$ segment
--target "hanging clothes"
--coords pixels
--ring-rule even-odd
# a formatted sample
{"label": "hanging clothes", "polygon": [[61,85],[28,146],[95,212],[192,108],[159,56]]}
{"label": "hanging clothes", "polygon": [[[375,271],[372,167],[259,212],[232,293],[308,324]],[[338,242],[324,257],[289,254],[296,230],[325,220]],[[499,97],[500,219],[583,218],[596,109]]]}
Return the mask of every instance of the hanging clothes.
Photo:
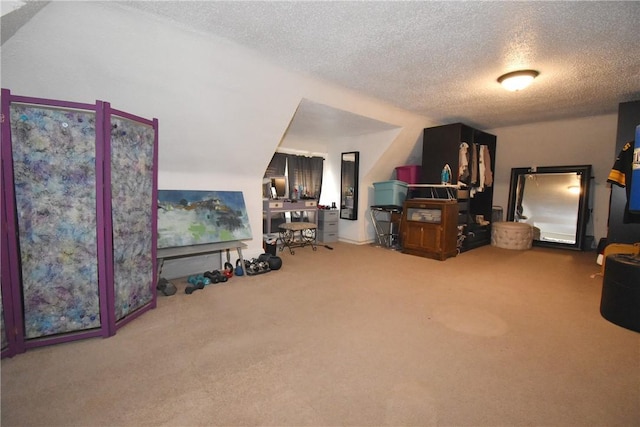
{"label": "hanging clothes", "polygon": [[635,183],[629,187],[631,187],[629,199],[630,212],[636,214],[640,214],[640,126],[638,126],[636,133],[636,139],[635,146],[632,158],[632,181]]}
{"label": "hanging clothes", "polygon": [[491,157],[488,145],[483,145],[482,148],[484,155],[483,154],[485,169],[485,175],[484,182],[486,187],[491,187],[493,183],[493,172],[491,168]]}
{"label": "hanging clothes", "polygon": [[470,179],[469,166],[469,146],[466,142],[462,142],[459,147],[459,163],[458,178],[458,182],[466,184],[469,184]]}
{"label": "hanging clothes", "polygon": [[470,185],[475,186],[478,184],[478,145],[473,142],[471,146],[470,161]]}
{"label": "hanging clothes", "polygon": [[477,191],[481,192],[484,191],[485,181],[485,154],[483,148],[483,146],[479,146],[478,155],[478,186]]}
{"label": "hanging clothes", "polygon": [[616,159],[607,179],[608,183],[614,184],[620,187],[625,188],[627,197],[627,201],[625,206],[623,218],[623,223],[640,223],[640,213],[636,213],[629,210],[630,201],[632,196],[631,192],[632,188],[631,184],[633,173],[634,143],[632,141],[625,144]]}

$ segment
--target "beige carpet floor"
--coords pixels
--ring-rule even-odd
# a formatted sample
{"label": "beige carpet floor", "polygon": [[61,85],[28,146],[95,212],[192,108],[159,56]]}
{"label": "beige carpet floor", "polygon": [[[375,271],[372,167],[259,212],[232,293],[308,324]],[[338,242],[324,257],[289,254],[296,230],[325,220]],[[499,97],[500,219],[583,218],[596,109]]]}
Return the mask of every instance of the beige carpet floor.
{"label": "beige carpet floor", "polygon": [[640,334],[607,322],[599,313],[602,277],[590,278],[598,270],[594,253],[538,248],[522,252],[484,246],[443,262],[412,256],[377,247],[335,243],[334,250],[301,248],[294,254],[282,253],[283,269],[258,276],[233,278],[225,284],[212,285],[189,296],[182,292],[187,282],[174,280],[180,291],[172,297],[159,296],[157,307],[106,339],[97,338],[31,350],[2,362],[1,426],[441,426],[640,426]]}

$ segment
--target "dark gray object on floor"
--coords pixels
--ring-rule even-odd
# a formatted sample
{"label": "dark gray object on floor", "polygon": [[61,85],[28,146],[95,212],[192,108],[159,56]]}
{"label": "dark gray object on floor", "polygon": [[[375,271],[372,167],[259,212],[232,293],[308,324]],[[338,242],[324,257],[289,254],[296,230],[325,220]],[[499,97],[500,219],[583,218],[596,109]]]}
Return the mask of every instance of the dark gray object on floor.
{"label": "dark gray object on floor", "polygon": [[604,273],[600,312],[604,318],[615,324],[634,331],[640,332],[640,257],[626,254],[615,254],[607,256]]}
{"label": "dark gray object on floor", "polygon": [[177,291],[177,289],[175,285],[174,285],[166,279],[162,278],[161,277],[158,283],[157,288],[157,289],[162,292],[165,296],[169,296],[174,295]]}

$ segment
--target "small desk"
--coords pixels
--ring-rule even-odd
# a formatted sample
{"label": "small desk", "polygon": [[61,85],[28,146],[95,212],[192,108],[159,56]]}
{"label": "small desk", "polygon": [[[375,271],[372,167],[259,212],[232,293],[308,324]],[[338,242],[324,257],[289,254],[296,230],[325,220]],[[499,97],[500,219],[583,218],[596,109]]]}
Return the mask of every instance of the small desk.
{"label": "small desk", "polygon": [[[281,252],[286,247],[288,247],[292,255],[295,253],[292,248],[303,247],[308,245],[312,246],[313,251],[318,250],[315,244],[317,224],[306,222],[291,222],[282,224],[279,227],[280,231],[280,235],[279,239],[282,241]],[[299,232],[300,240],[298,241],[295,240],[296,232]]]}
{"label": "small desk", "polygon": [[296,201],[282,200],[263,200],[263,211],[266,215],[266,226],[264,232],[266,234],[271,234],[271,220],[273,214],[291,212],[314,212],[314,222],[317,226],[318,217],[317,212],[317,200],[300,200]]}
{"label": "small desk", "polygon": [[229,249],[236,249],[242,266],[244,267],[245,263],[242,253],[242,249],[248,248],[246,244],[240,241],[229,241],[225,242],[185,246],[165,248],[158,249],[156,254],[158,269],[158,281],[160,277],[165,258],[166,259],[185,257],[211,253],[217,252],[226,251],[227,262],[230,262],[230,258]]}

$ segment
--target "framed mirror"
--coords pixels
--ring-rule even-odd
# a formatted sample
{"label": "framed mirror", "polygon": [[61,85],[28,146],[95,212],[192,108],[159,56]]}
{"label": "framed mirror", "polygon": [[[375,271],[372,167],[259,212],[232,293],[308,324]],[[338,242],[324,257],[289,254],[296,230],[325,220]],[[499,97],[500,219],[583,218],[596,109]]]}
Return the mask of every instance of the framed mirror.
{"label": "framed mirror", "polygon": [[561,247],[571,249],[582,250],[585,242],[586,227],[589,217],[588,201],[590,188],[591,172],[591,165],[526,168],[512,168],[511,175],[509,202],[507,217],[508,221],[524,222],[534,226],[534,245],[541,246]]}
{"label": "framed mirror", "polygon": [[359,152],[346,152],[341,154],[341,183],[340,218],[348,220],[357,220],[358,214],[358,186],[359,164]]}

